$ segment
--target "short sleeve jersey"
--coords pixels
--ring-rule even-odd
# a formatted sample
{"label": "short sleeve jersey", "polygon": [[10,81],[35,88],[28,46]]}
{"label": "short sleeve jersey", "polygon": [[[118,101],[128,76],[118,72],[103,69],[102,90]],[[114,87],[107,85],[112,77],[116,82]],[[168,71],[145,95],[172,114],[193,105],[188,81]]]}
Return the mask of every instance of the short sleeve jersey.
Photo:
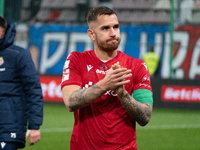
{"label": "short sleeve jersey", "polygon": [[[108,90],[98,99],[96,101],[85,107],[74,111],[75,121],[70,143],[70,149],[77,150],[91,150],[93,149],[98,150],[117,149],[137,149],[136,140],[136,122],[129,115],[123,106],[120,100],[115,92],[111,90]],[[152,91],[150,83],[150,78],[148,70],[146,65],[142,60],[131,57],[119,51],[116,57],[106,62],[102,62],[95,54],[94,50],[89,51],[80,52],[72,52],[68,57],[64,65],[63,72],[63,76],[61,86],[61,88],[68,85],[77,85],[82,88],[86,88],[90,87],[105,77],[107,70],[114,64],[119,61],[119,65],[132,70],[132,77],[130,77],[130,83],[126,84],[125,88],[131,95],[133,91],[139,89],[146,89]]]}

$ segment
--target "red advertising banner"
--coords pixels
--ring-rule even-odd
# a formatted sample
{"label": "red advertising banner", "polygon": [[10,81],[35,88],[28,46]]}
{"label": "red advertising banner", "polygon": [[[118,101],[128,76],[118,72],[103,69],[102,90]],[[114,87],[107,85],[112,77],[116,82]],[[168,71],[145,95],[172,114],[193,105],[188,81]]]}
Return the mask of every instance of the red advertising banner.
{"label": "red advertising banner", "polygon": [[60,86],[62,78],[62,76],[41,76],[39,77],[40,79],[42,89],[43,97],[44,101],[49,102],[63,102],[62,94],[61,90],[61,86]]}
{"label": "red advertising banner", "polygon": [[179,86],[171,85],[162,85],[161,88],[161,100],[163,101],[180,102],[186,102],[193,103],[191,102],[200,103],[200,86],[187,86],[177,85]]}

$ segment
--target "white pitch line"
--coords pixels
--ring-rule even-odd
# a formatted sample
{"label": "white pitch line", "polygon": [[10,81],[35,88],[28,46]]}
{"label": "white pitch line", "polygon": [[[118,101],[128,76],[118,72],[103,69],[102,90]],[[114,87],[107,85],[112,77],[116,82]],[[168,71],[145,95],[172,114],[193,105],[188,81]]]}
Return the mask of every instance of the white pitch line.
{"label": "white pitch line", "polygon": [[200,128],[200,124],[184,124],[180,125],[149,125],[148,127],[148,125],[144,127],[137,127],[137,129],[141,130],[145,130],[158,129],[162,129],[160,130],[165,129],[189,129]]}
{"label": "white pitch line", "polygon": [[47,132],[45,133],[50,132],[71,132],[72,130],[72,128],[44,128],[46,129],[41,129],[41,132]]}
{"label": "white pitch line", "polygon": [[[158,129],[162,130],[171,129],[193,129],[200,128],[200,124],[185,124],[181,125],[148,125],[144,127],[137,126],[137,130],[153,130]],[[45,133],[52,132],[72,132],[72,128],[43,128],[45,129],[41,129],[41,132]]]}

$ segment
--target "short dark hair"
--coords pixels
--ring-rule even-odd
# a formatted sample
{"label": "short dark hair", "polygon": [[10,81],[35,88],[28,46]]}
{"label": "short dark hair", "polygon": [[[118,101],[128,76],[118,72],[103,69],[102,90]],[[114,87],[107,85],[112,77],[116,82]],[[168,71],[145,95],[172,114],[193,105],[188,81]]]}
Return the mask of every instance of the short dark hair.
{"label": "short dark hair", "polygon": [[0,18],[0,27],[4,30],[4,34],[7,28],[7,22],[1,15]]}
{"label": "short dark hair", "polygon": [[109,8],[104,6],[99,6],[101,7],[96,7],[90,10],[87,16],[87,22],[88,24],[93,21],[96,21],[98,16],[103,15],[110,15],[115,14],[117,16],[116,12],[113,10]]}

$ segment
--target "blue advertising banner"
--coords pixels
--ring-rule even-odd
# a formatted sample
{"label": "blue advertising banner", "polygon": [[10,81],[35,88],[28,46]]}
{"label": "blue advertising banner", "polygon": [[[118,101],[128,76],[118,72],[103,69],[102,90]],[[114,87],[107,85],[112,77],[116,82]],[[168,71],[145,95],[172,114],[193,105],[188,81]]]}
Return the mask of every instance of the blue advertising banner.
{"label": "blue advertising banner", "polygon": [[[30,39],[30,43],[38,48],[40,53],[38,61],[39,74],[46,75],[62,75],[62,69],[65,61],[67,57],[72,51],[76,51],[81,52],[85,50],[90,50],[94,48],[92,41],[87,34],[88,26],[82,26],[72,25],[68,26],[62,25],[39,25],[35,24],[35,25],[30,26],[30,31],[29,35]],[[128,25],[120,27],[121,35],[121,42],[118,48],[121,51],[135,58],[142,59],[144,54],[149,50],[151,46],[154,46],[155,51],[161,56],[161,61],[163,58],[163,53],[164,47],[166,43],[168,37],[166,33],[170,30],[168,25],[142,25],[138,26]]]}

